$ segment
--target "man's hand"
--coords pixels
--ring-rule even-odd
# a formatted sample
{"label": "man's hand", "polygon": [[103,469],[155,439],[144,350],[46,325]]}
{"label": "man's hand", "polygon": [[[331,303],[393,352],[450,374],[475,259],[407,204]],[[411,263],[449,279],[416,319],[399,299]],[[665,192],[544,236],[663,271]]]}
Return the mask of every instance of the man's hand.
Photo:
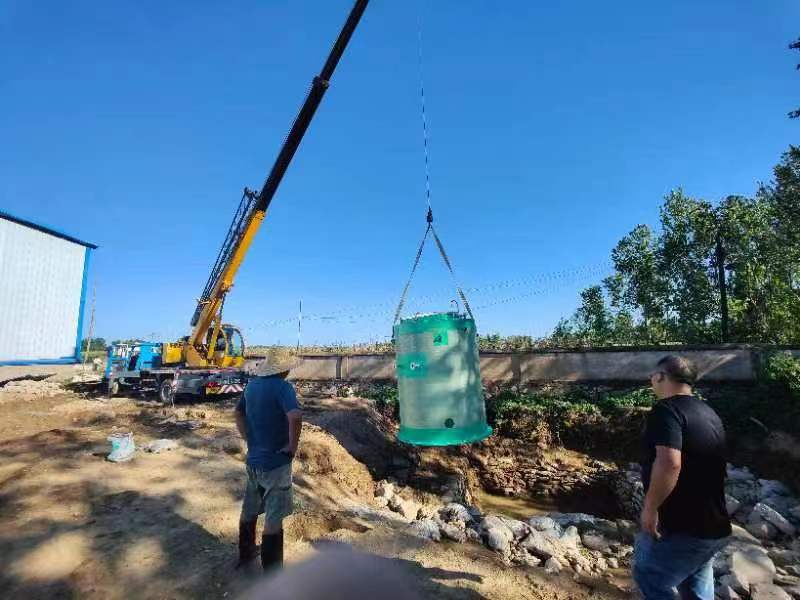
{"label": "man's hand", "polygon": [[657,539],[661,537],[658,531],[659,517],[657,508],[645,506],[641,515],[641,527],[644,533],[648,534]]}

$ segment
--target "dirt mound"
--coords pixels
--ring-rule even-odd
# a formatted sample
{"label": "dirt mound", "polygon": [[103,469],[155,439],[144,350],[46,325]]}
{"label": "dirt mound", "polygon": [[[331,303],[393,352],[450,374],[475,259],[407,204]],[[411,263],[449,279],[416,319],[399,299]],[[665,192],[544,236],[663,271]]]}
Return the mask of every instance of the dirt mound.
{"label": "dirt mound", "polygon": [[295,466],[294,479],[304,508],[331,508],[348,503],[368,504],[374,496],[374,482],[366,466],[355,459],[332,435],[316,425],[305,423],[303,429]]}
{"label": "dirt mound", "polygon": [[23,379],[9,381],[0,388],[0,400],[9,399],[17,399],[24,398],[29,400],[46,397],[51,397],[60,394],[64,392],[62,385],[58,383],[50,381],[42,381],[30,379]]}
{"label": "dirt mound", "polygon": [[374,479],[379,480],[389,475],[395,466],[394,462],[397,457],[409,454],[397,442],[395,436],[395,424],[387,420],[366,401],[358,399],[336,399],[320,402],[314,399],[304,400],[303,407],[307,421],[332,434],[353,457],[367,466]]}

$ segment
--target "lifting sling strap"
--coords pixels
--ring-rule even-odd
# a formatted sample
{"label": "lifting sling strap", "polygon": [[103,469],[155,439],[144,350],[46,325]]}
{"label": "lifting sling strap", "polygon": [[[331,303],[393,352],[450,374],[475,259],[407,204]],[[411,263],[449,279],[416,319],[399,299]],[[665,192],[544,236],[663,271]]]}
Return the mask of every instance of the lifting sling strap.
{"label": "lifting sling strap", "polygon": [[399,320],[401,314],[406,302],[409,289],[411,283],[421,259],[425,243],[429,234],[432,234],[435,242],[442,258],[449,272],[462,302],[470,318],[475,319],[468,301],[461,287],[458,283],[451,263],[443,245],[433,226],[433,217],[431,208],[429,207],[426,219],[427,221],[427,226],[421,242],[417,251],[410,275],[403,290],[399,304],[395,313],[394,320],[395,325]]}

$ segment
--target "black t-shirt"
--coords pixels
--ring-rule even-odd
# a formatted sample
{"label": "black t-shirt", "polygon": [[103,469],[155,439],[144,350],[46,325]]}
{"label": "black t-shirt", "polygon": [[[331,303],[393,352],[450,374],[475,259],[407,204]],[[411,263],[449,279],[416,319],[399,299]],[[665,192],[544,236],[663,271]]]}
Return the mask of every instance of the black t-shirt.
{"label": "black t-shirt", "polygon": [[652,465],[656,456],[656,446],[664,446],[682,451],[682,463],[677,485],[659,509],[660,530],[664,533],[680,533],[701,538],[720,538],[731,534],[731,526],[726,507],[724,486],[726,474],[726,445],[724,428],[719,417],[711,407],[694,396],[682,395],[662,400],[655,405],[648,416],[643,438],[642,476],[645,490],[649,487]]}

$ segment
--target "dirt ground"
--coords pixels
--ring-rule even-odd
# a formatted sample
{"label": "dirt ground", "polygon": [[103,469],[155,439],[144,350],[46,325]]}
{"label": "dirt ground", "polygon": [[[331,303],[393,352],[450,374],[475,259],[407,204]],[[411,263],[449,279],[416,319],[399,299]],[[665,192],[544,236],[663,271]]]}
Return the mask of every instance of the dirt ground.
{"label": "dirt ground", "polygon": [[[232,401],[166,408],[142,398],[118,398],[108,401],[67,392],[49,396],[45,394],[0,394],[0,598],[234,598],[251,588],[257,576],[235,571],[237,525],[243,481],[243,448],[233,426]],[[295,467],[295,514],[286,521],[286,557],[288,565],[307,559],[330,543],[345,543],[388,561],[406,575],[407,585],[425,598],[549,599],[624,598],[601,580],[574,581],[570,576],[548,576],[540,569],[506,566],[499,557],[478,544],[432,543],[408,535],[407,525],[364,508],[372,503],[374,482],[385,474],[381,472],[408,453],[380,428],[380,417],[359,400],[304,398],[307,418]],[[111,446],[105,438],[113,432],[133,431],[137,447],[161,437],[176,440],[179,448],[154,455],[137,451],[134,460],[116,465],[104,459]]]}

